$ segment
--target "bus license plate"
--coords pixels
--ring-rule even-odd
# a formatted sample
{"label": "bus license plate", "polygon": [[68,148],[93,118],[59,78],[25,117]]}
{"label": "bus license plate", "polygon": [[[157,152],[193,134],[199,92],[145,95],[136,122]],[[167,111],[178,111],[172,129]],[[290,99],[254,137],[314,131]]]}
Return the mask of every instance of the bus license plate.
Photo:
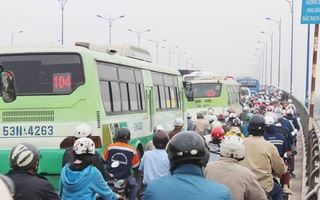
{"label": "bus license plate", "polygon": [[19,136],[36,136],[34,137],[43,136],[52,136],[53,134],[53,126],[47,125],[49,126],[44,125],[42,126],[3,126],[2,129],[2,136],[6,137]]}

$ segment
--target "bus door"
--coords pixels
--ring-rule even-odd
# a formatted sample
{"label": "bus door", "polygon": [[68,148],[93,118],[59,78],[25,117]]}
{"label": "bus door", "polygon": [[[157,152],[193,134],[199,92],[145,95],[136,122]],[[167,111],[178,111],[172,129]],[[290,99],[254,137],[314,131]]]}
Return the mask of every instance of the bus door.
{"label": "bus door", "polygon": [[149,119],[149,127],[148,129],[151,134],[153,131],[154,123],[153,106],[152,107],[153,98],[152,87],[145,87],[146,93],[146,107],[147,112],[146,114]]}

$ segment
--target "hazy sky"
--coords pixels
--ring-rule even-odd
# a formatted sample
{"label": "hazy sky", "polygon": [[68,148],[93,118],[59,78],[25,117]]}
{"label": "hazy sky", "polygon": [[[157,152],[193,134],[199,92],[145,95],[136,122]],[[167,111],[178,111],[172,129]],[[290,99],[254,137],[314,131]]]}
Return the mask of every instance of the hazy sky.
{"label": "hazy sky", "polygon": [[[262,57],[253,55],[263,53],[255,48],[265,49],[265,45],[257,43],[257,41],[268,42],[268,68],[270,68],[270,46],[271,38],[266,34],[259,33],[263,31],[273,35],[273,60],[272,64],[273,72],[272,84],[277,86],[279,32],[277,23],[264,18],[269,17],[277,20],[281,19],[282,38],[281,43],[281,87],[289,92],[291,19],[290,4],[285,0],[186,0],[164,0],[158,1],[150,0],[69,0],[65,3],[64,18],[64,45],[72,45],[77,41],[84,41],[99,44],[109,44],[109,29],[107,20],[96,17],[98,15],[114,18],[124,14],[125,18],[117,19],[112,23],[112,43],[116,44],[125,43],[138,45],[138,35],[127,30],[141,31],[152,30],[141,35],[140,46],[149,50],[152,55],[154,62],[156,62],[156,44],[147,40],[168,40],[159,44],[158,54],[159,64],[169,65],[169,51],[163,47],[179,47],[171,51],[179,54],[186,53],[180,61],[175,53],[171,55],[171,67],[178,68],[180,62],[180,68],[197,68],[214,72],[223,75],[242,76],[246,75],[257,76],[257,66]],[[14,45],[36,44],[50,44],[61,39],[61,8],[58,0],[0,0],[1,24],[0,46],[11,46],[12,32],[23,30],[23,33],[15,34],[13,41]],[[307,25],[300,25],[301,1],[294,1],[294,51],[293,74],[293,93],[300,98],[304,98],[305,88],[306,66]],[[313,35],[313,26],[311,26],[311,36]],[[268,84],[271,76],[267,74]],[[311,50],[313,41],[311,37]]]}

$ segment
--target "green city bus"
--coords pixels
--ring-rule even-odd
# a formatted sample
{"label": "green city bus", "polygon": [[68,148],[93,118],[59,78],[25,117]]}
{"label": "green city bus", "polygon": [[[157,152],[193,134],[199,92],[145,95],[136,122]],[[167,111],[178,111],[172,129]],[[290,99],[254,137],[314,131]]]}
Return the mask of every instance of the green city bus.
{"label": "green city bus", "polygon": [[113,136],[119,127],[126,126],[131,130],[131,139],[130,144],[136,148],[141,156],[145,145],[152,137],[153,126],[162,125],[168,131],[173,130],[173,122],[176,117],[181,117],[186,120],[186,98],[182,78],[178,70],[152,63],[150,54],[144,49],[130,45],[114,46],[99,46],[83,42],[78,42],[73,46],[50,45],[46,46],[14,46],[0,49],[0,62],[6,70],[12,71],[15,77],[17,99],[9,104],[0,101],[0,111],[1,117],[0,128],[1,132],[0,139],[0,173],[6,173],[9,169],[7,160],[10,149],[15,145],[22,142],[32,143],[39,148],[41,155],[38,173],[47,177],[57,188],[60,172],[62,168],[62,156],[66,148],[72,145],[71,139],[74,133],[74,128],[81,123],[86,123],[93,129],[93,137],[98,151],[102,152],[107,145],[113,142]]}
{"label": "green city bus", "polygon": [[193,72],[189,74],[183,76],[183,79],[191,84],[192,89],[194,96],[194,101],[187,101],[187,112],[191,114],[193,120],[196,120],[197,113],[202,112],[206,115],[208,108],[214,108],[214,114],[219,114],[227,112],[228,109],[233,109],[236,113],[240,113],[242,109],[242,106],[240,102],[240,84],[236,82],[233,78],[226,77],[217,75],[217,74],[205,71],[201,71],[197,72]]}

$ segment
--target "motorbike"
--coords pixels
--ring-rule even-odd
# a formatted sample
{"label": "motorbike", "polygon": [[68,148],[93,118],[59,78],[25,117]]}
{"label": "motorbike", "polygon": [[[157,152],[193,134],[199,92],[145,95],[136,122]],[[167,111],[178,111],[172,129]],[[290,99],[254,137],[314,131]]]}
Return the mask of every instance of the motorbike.
{"label": "motorbike", "polygon": [[118,180],[114,179],[110,180],[108,180],[107,183],[112,190],[116,193],[122,196],[122,199],[126,200],[128,195],[128,188],[126,182],[126,180],[122,179]]}
{"label": "motorbike", "polygon": [[[106,182],[112,191],[122,196],[122,198],[119,198],[124,200],[128,199],[128,193],[129,191],[127,185],[127,181],[124,179],[118,179],[112,178],[114,179],[111,179]],[[112,168],[117,168],[120,164],[120,162],[118,161],[113,161],[111,165]],[[104,199],[100,196],[98,194],[96,200],[102,200]]]}

